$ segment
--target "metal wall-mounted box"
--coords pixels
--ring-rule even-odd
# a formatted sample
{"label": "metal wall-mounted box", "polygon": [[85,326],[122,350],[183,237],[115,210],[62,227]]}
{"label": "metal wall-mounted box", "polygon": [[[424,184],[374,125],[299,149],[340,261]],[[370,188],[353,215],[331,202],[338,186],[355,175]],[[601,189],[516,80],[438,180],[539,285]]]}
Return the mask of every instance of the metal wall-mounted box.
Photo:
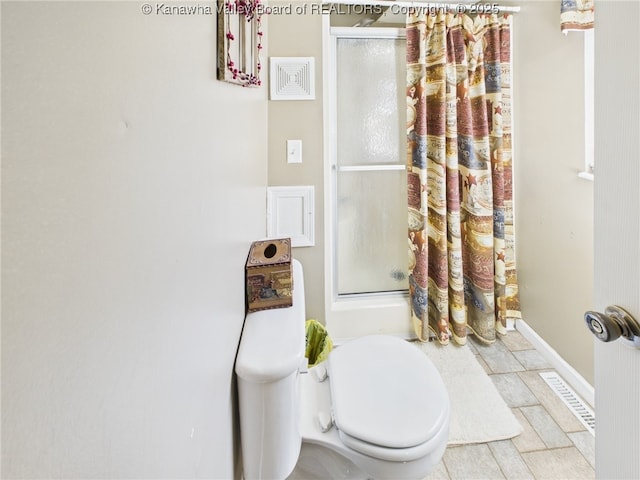
{"label": "metal wall-mounted box", "polygon": [[252,243],[246,264],[246,299],[248,312],[267,309],[288,307],[292,306],[292,273],[291,238],[286,238],[257,241]]}

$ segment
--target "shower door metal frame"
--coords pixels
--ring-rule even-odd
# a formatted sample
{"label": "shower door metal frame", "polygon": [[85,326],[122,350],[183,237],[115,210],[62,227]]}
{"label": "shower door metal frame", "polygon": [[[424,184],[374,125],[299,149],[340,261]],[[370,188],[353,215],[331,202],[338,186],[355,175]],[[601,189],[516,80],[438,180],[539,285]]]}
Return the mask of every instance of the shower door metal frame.
{"label": "shower door metal frame", "polygon": [[325,180],[325,245],[327,246],[325,258],[325,319],[329,331],[336,342],[369,334],[380,333],[395,335],[405,338],[414,337],[410,324],[410,315],[408,295],[407,291],[401,291],[347,294],[338,294],[336,253],[337,241],[337,180],[338,168],[341,172],[361,171],[407,170],[405,165],[386,165],[346,166],[338,167],[337,158],[336,66],[337,50],[337,42],[339,38],[380,38],[397,39],[405,37],[405,29],[386,27],[379,28],[367,27],[330,27],[329,15],[324,15],[323,20],[323,82],[326,87],[324,98],[324,125]]}

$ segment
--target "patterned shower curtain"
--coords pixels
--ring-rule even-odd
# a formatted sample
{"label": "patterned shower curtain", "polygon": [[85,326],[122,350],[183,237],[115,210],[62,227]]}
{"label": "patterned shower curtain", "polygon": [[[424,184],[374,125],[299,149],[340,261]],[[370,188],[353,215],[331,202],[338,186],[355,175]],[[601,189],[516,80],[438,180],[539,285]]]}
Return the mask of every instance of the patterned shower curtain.
{"label": "patterned shower curtain", "polygon": [[412,318],[418,339],[427,341],[431,330],[442,344],[447,344],[452,337],[457,344],[464,344],[469,330],[485,343],[495,342],[496,333],[505,334],[507,318],[520,318],[515,262],[512,201],[510,16],[492,14],[471,16],[442,12],[434,14],[415,9],[407,16],[407,105],[409,244],[409,282]]}

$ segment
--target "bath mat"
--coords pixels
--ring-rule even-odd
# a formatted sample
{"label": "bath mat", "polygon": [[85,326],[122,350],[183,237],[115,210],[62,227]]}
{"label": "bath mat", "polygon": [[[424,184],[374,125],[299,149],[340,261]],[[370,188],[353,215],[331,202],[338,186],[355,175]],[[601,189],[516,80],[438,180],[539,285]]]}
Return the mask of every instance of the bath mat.
{"label": "bath mat", "polygon": [[459,445],[477,443],[483,443],[511,438],[521,434],[523,429],[502,398],[491,380],[468,347],[460,347],[453,345],[442,347],[436,342],[412,342],[415,346],[423,351],[435,365],[442,377],[449,394],[451,405],[450,429],[448,445]]}

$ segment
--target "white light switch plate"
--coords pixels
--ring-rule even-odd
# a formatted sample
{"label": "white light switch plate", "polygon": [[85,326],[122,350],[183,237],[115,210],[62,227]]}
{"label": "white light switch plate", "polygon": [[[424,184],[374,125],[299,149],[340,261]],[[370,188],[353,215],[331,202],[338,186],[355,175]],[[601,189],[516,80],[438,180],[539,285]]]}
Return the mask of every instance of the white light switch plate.
{"label": "white light switch plate", "polygon": [[287,140],[287,163],[302,163],[302,140]]}

